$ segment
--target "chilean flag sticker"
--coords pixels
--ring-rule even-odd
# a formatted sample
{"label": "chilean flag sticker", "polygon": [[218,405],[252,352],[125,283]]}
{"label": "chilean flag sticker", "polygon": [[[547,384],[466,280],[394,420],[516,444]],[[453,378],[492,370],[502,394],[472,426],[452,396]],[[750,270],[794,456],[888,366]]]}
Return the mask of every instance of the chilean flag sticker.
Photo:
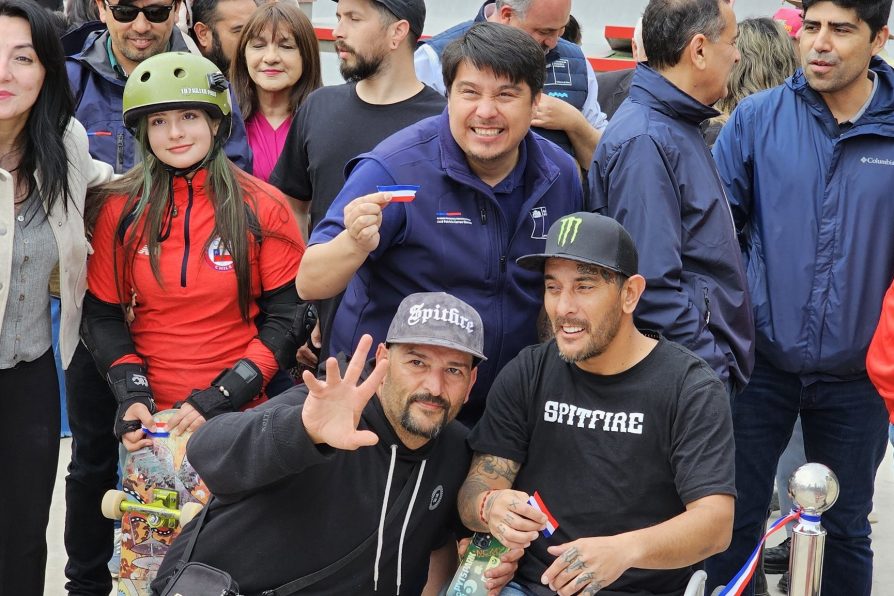
{"label": "chilean flag sticker", "polygon": [[419,185],[382,185],[377,187],[377,191],[391,193],[392,197],[391,202],[412,202],[415,198],[416,194],[420,187]]}
{"label": "chilean flag sticker", "polygon": [[539,494],[536,490],[533,495],[529,497],[528,504],[545,514],[547,518],[546,526],[542,533],[548,539],[558,529],[559,524],[549,511],[543,502]]}

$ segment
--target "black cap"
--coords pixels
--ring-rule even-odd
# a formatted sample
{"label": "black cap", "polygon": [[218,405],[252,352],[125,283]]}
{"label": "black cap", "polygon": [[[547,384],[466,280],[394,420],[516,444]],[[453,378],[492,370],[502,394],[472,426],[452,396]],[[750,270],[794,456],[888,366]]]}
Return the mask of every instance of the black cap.
{"label": "black cap", "polygon": [[410,26],[410,30],[417,38],[421,36],[424,26],[426,14],[426,9],[424,0],[370,0],[385,7],[400,20],[407,20]]}
{"label": "black cap", "polygon": [[561,258],[596,265],[622,274],[627,277],[637,274],[638,258],[635,244],[626,230],[615,219],[588,212],[579,212],[564,216],[552,224],[548,232],[545,253],[522,256],[516,260],[518,264],[527,269],[542,270],[544,262],[547,258]]}

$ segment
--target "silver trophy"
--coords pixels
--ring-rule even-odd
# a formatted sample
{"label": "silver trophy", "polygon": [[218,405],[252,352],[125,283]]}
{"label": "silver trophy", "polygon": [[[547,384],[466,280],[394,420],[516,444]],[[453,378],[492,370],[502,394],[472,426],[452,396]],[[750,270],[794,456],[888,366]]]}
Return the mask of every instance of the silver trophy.
{"label": "silver trophy", "polygon": [[807,463],[796,470],[789,481],[788,492],[796,508],[801,509],[801,517],[793,531],[789,569],[790,573],[789,596],[819,596],[821,592],[821,582],[826,531],[820,525],[820,516],[835,504],[839,494],[839,484],[836,475],[826,466],[816,463]]}

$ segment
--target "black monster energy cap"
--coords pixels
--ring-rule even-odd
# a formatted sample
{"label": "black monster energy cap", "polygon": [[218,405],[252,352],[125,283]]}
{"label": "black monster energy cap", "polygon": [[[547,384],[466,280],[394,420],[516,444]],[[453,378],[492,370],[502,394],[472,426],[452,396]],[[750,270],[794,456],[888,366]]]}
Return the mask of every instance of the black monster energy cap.
{"label": "black monster energy cap", "polygon": [[638,259],[636,247],[628,232],[615,219],[588,212],[578,212],[562,217],[553,223],[548,232],[545,253],[522,256],[516,262],[525,269],[542,270],[545,260],[549,258],[561,258],[600,266],[629,277],[637,273]]}

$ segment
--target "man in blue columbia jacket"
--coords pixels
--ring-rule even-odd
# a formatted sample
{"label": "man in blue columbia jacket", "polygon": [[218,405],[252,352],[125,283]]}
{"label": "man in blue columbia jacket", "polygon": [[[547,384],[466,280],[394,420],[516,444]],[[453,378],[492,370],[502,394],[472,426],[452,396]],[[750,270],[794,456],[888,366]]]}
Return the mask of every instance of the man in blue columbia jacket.
{"label": "man in blue columbia jacket", "polygon": [[591,209],[616,219],[631,233],[640,251],[640,271],[648,281],[635,315],[638,326],[658,330],[671,340],[684,345],[707,362],[732,393],[743,390],[753,366],[754,329],[742,262],[733,222],[720,179],[699,128],[699,123],[720,113],[709,106],[727,93],[726,80],[739,55],[734,44],[738,29],[729,0],[651,0],[643,15],[643,39],[650,62],[637,65],[628,98],[616,112],[597,150],[589,173]]}
{"label": "man in blue columbia jacket", "polygon": [[[328,298],[347,288],[332,328],[330,352],[352,353],[362,333],[370,333],[376,341],[383,341],[391,315],[405,295],[420,291],[448,291],[475,307],[489,331],[484,350],[488,360],[480,366],[476,386],[462,416],[465,421],[477,421],[494,375],[524,347],[538,341],[536,320],[542,303],[542,278],[516,265],[515,258],[544,248],[549,225],[563,215],[577,210],[584,203],[577,169],[571,157],[550,142],[529,131],[530,119],[542,86],[544,57],[538,45],[525,33],[504,25],[482,22],[471,29],[443,53],[449,91],[447,111],[400,131],[348,165],[349,174],[343,189],[312,234],[296,282],[300,296],[308,300]],[[413,202],[397,202],[397,194],[376,191],[379,185],[420,185]]]}
{"label": "man in blue columbia jacket", "polygon": [[475,19],[461,23],[431,38],[416,50],[415,61],[417,75],[421,81],[443,93],[445,88],[441,65],[441,55],[449,43],[459,38],[475,23],[489,21],[510,25],[526,32],[540,45],[546,55],[546,78],[541,99],[532,121],[535,131],[559,145],[575,158],[584,171],[589,167],[594,150],[607,124],[607,120],[598,103],[598,84],[592,68],[580,47],[560,37],[570,16],[571,0],[486,0]]}
{"label": "man in blue columbia jacket", "polygon": [[757,332],[755,369],[750,385],[733,403],[738,501],[731,549],[709,562],[710,583],[727,582],[755,547],[764,524],[773,485],[774,470],[800,411],[807,460],[828,465],[839,478],[841,491],[837,503],[821,517],[828,533],[823,571],[823,592],[835,595],[869,595],[872,583],[872,558],[867,517],[871,509],[875,474],[884,454],[887,417],[883,402],[865,374],[865,358],[886,290],[894,274],[894,200],[894,71],[875,56],[887,39],[891,0],[805,0],[800,45],[802,68],[781,86],[742,100],[715,144],[715,155],[742,239]]}

